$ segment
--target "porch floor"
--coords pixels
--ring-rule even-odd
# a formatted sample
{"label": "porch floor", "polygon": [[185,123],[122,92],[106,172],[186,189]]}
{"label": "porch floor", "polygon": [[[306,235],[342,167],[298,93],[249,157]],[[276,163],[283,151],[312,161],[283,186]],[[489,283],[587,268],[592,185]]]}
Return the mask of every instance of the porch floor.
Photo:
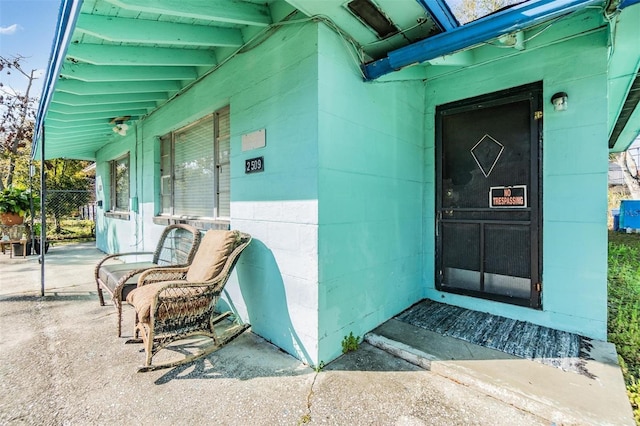
{"label": "porch floor", "polygon": [[402,349],[400,355],[413,354],[411,363],[367,343],[332,362],[317,372],[249,331],[220,350],[189,365],[145,373],[135,373],[145,356],[139,345],[124,345],[133,327],[133,310],[125,305],[123,338],[116,338],[116,313],[112,306],[99,306],[92,269],[103,255],[91,243],[51,247],[45,262],[46,296],[40,297],[40,268],[36,256],[10,259],[9,254],[0,257],[0,424],[216,424],[295,425],[309,422],[327,424],[464,425],[548,425],[554,423],[634,425],[615,357],[606,344],[594,342],[591,357],[602,361],[588,361],[585,367],[597,377],[593,379],[445,336],[392,318],[366,338],[376,345]]}
{"label": "porch floor", "polygon": [[589,372],[584,369],[592,339],[586,338],[573,333],[557,330],[527,322],[467,309],[425,299],[397,316],[398,320],[448,337],[452,337],[519,357],[536,361],[548,365],[590,376]]}
{"label": "porch floor", "polygon": [[[364,337],[368,343],[442,376],[526,411],[533,412],[556,424],[635,425],[614,345],[610,343],[590,339],[544,327],[430,301],[424,300],[383,324]],[[512,343],[504,342],[509,333],[510,329]]]}

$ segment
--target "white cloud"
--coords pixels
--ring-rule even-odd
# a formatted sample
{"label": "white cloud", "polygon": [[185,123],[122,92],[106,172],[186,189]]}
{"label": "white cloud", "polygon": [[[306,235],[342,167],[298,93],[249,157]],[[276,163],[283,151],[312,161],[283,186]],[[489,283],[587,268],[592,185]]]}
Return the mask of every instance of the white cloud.
{"label": "white cloud", "polygon": [[0,27],[0,35],[12,35],[17,32],[18,29],[21,28],[18,24],[14,24],[7,27]]}

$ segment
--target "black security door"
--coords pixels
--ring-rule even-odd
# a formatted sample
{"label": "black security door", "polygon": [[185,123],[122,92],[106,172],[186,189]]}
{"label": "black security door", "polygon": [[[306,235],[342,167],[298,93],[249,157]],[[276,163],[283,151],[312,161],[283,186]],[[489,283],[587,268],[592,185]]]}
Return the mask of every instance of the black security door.
{"label": "black security door", "polygon": [[439,290],[476,296],[521,305],[539,308],[541,299],[540,242],[541,204],[540,199],[540,180],[541,86],[537,84],[437,107],[436,153],[437,177],[436,210],[436,242],[437,246],[436,281]]}

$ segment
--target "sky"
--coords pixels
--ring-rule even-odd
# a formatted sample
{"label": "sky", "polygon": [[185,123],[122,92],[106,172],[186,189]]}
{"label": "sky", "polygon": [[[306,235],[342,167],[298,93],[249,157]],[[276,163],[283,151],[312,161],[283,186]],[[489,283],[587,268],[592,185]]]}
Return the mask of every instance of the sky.
{"label": "sky", "polygon": [[[22,63],[24,71],[38,70],[39,79],[35,81],[31,94],[36,97],[40,97],[44,78],[48,64],[60,7],[62,0],[0,0],[0,56],[7,58],[19,55],[26,58]],[[17,73],[13,73],[7,77],[3,73],[0,77],[4,85],[23,92],[26,87],[26,79]]]}

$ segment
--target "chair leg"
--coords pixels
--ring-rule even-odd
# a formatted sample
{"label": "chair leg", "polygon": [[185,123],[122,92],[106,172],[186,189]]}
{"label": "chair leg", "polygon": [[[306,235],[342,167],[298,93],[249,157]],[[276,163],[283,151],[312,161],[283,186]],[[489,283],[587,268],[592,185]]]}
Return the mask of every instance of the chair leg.
{"label": "chair leg", "polygon": [[134,337],[135,339],[139,339],[139,332],[138,328],[139,318],[137,312],[135,313],[134,332]]}
{"label": "chair leg", "polygon": [[[143,330],[143,340],[145,344],[146,360],[145,365],[138,368],[138,372],[145,372],[174,367],[192,362],[209,355],[214,352],[220,349],[250,328],[250,324],[239,324],[230,328],[222,336],[216,336],[215,333],[203,333],[202,335],[211,338],[213,342],[197,352],[180,359],[165,362],[158,364],[152,364],[153,351],[153,335],[147,335],[145,342],[145,333],[147,329]],[[161,348],[157,348],[156,352],[167,346],[164,343]]]}
{"label": "chair leg", "polygon": [[114,297],[113,300],[117,307],[117,311],[118,331],[118,337],[121,337],[122,325],[122,304],[120,300],[116,297]]}
{"label": "chair leg", "polygon": [[105,306],[103,291],[99,282],[96,281],[97,286],[97,290],[99,298],[99,301],[101,306]]}
{"label": "chair leg", "polygon": [[142,343],[144,343],[144,341],[140,336],[139,321],[138,316],[136,311],[135,318],[134,332],[133,330],[134,337],[126,341],[125,344]]}
{"label": "chair leg", "polygon": [[[150,367],[153,355],[153,344],[154,336],[153,329],[150,327],[143,329],[143,339],[145,347],[145,367]],[[146,336],[146,341],[144,337],[144,336]]]}

